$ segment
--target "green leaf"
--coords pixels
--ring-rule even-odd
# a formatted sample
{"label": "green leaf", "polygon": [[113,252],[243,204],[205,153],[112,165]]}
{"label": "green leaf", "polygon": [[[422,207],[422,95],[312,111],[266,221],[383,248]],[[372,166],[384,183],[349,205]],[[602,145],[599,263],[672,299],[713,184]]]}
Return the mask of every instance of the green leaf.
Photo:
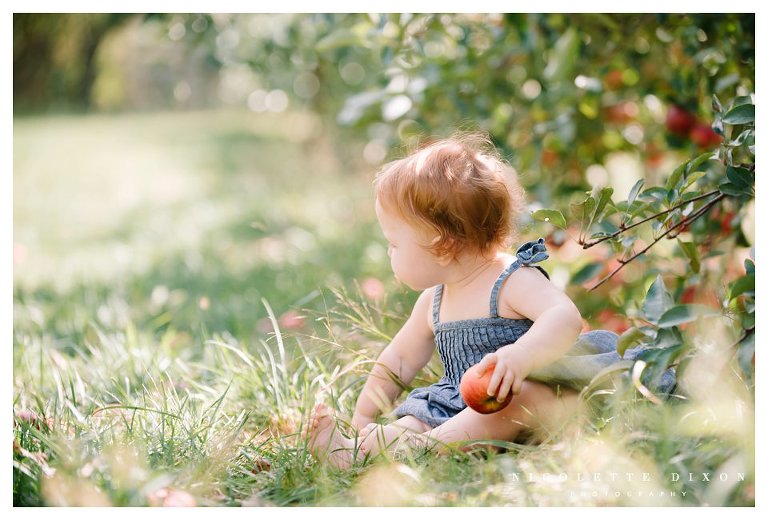
{"label": "green leaf", "polygon": [[715,84],[715,88],[713,89],[717,92],[720,92],[729,87],[736,84],[741,80],[741,76],[737,73],[733,73],[719,79]]}
{"label": "green leaf", "polygon": [[577,271],[571,278],[571,284],[582,284],[586,282],[596,276],[602,271],[604,267],[602,263],[591,263],[586,265]]}
{"label": "green leaf", "polygon": [[727,146],[740,146],[745,143],[754,142],[754,139],[749,139],[753,137],[754,129],[747,127],[734,139],[729,142]]}
{"label": "green leaf", "polygon": [[641,380],[645,386],[653,387],[659,380],[670,365],[671,365],[681,356],[685,349],[685,345],[681,343],[662,349],[649,349],[645,350],[638,355],[636,359],[645,361],[648,365],[642,375]]}
{"label": "green leaf", "polygon": [[644,179],[640,179],[634,184],[629,193],[627,201],[628,206],[631,206],[635,200],[640,190],[644,184]]}
{"label": "green leaf", "polygon": [[734,99],[732,103],[731,108],[741,105],[749,104],[753,104],[753,100],[751,96],[747,95],[749,96],[738,96]]}
{"label": "green leaf", "polygon": [[591,214],[594,209],[596,205],[596,201],[593,197],[589,197],[585,202],[584,200],[584,220],[588,220],[587,219],[590,213]]}
{"label": "green leaf", "polygon": [[724,127],[722,120],[722,116],[723,115],[720,114],[716,115],[715,119],[712,125],[712,129],[714,130],[716,134],[722,137],[724,137],[725,136]]}
{"label": "green leaf", "polygon": [[699,273],[700,269],[700,261],[697,248],[693,242],[684,242],[678,238],[678,243],[681,249],[690,262],[691,268],[694,273]]}
{"label": "green leaf", "polygon": [[717,114],[721,113],[723,109],[722,105],[719,99],[716,94],[713,94],[712,99],[712,105],[713,111]]}
{"label": "green leaf", "polygon": [[595,199],[590,196],[582,202],[575,204],[571,204],[571,210],[576,217],[581,223],[581,234],[583,235],[589,227],[591,223],[589,220],[591,214],[595,207],[596,203]]}
{"label": "green leaf", "polygon": [[556,210],[546,209],[541,209],[533,212],[532,217],[534,220],[548,222],[557,227],[563,229],[567,227],[565,218],[560,211]]}
{"label": "green leaf", "polygon": [[600,371],[592,378],[586,388],[599,387],[599,383],[608,376],[618,372],[627,372],[634,364],[634,360],[621,360],[613,363]]}
{"label": "green leaf", "polygon": [[747,294],[747,296],[755,296],[755,276],[748,274],[741,277],[734,282],[731,286],[729,294],[729,301],[736,297],[743,294]]}
{"label": "green leaf", "polygon": [[561,35],[551,52],[547,65],[543,72],[544,78],[549,81],[554,82],[570,79],[570,75],[579,56],[580,42],[580,37],[575,29],[570,28]]}
{"label": "green leaf", "polygon": [[614,189],[611,187],[605,187],[600,190],[597,201],[595,209],[590,219],[590,225],[601,217],[601,215],[606,206],[610,202]]}
{"label": "green leaf", "polygon": [[721,193],[728,195],[737,197],[748,196],[752,196],[754,192],[752,191],[751,187],[746,189],[738,186],[732,183],[727,181],[722,181],[718,187]]}
{"label": "green leaf", "polygon": [[755,266],[754,262],[750,259],[745,259],[744,265],[745,267],[745,272],[754,276],[755,274]]}
{"label": "green leaf", "polygon": [[644,340],[649,339],[647,335],[639,329],[635,327],[631,327],[624,332],[618,339],[617,344],[617,352],[622,358],[627,350],[644,343]]}
{"label": "green leaf", "polygon": [[702,195],[701,191],[697,190],[696,191],[688,192],[683,193],[680,198],[682,202],[690,201],[693,199],[698,197]]}
{"label": "green leaf", "polygon": [[706,172],[702,171],[697,171],[688,175],[682,189],[686,189],[700,179],[706,175]]}
{"label": "green leaf", "polygon": [[729,181],[736,186],[742,189],[751,190],[754,183],[754,180],[748,169],[741,167],[727,166],[726,171],[726,176]]}
{"label": "green leaf", "polygon": [[710,151],[711,152],[706,152],[698,156],[694,159],[690,161],[687,165],[685,169],[685,173],[687,174],[695,170],[704,163],[717,158],[717,154]]}
{"label": "green leaf", "polygon": [[649,203],[635,200],[627,210],[628,215],[626,219],[625,224],[632,220],[635,217],[639,215],[645,216],[648,209],[649,209],[650,205]]}
{"label": "green leaf", "polygon": [[671,328],[661,328],[657,329],[657,333],[652,346],[653,348],[660,349],[668,348],[677,346],[683,343],[683,339],[681,333],[675,326]]}
{"label": "green leaf", "polygon": [[739,365],[744,374],[751,375],[754,371],[754,366],[752,363],[752,356],[754,355],[755,349],[754,333],[749,335],[744,340],[739,343],[738,348],[738,359]]}
{"label": "green leaf", "polygon": [[689,161],[687,161],[679,165],[672,173],[668,179],[665,185],[665,190],[668,192],[674,189],[678,184],[682,178],[684,174],[689,163]]}
{"label": "green leaf", "polygon": [[673,299],[667,290],[661,275],[657,275],[656,279],[651,285],[647,293],[642,306],[644,314],[650,323],[657,324],[662,315],[673,305]]}
{"label": "green leaf", "polygon": [[755,328],[755,316],[754,311],[744,314],[745,313],[740,314],[741,323],[741,327],[744,329]]}
{"label": "green leaf", "polygon": [[671,327],[686,323],[705,317],[720,315],[721,313],[717,310],[705,305],[692,304],[676,305],[664,312],[658,322],[658,327]]}
{"label": "green leaf", "polygon": [[657,201],[661,201],[665,199],[667,194],[667,190],[661,187],[657,186],[653,186],[643,191],[640,195],[644,198],[646,197],[654,199]]}
{"label": "green leaf", "polygon": [[734,107],[725,114],[722,119],[724,123],[733,125],[750,123],[754,122],[755,116],[755,108],[754,104],[743,104]]}

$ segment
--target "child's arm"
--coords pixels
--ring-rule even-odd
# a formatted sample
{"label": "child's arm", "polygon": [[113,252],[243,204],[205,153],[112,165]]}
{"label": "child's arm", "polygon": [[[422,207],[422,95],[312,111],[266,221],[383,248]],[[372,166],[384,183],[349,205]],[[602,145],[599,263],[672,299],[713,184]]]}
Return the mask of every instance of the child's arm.
{"label": "child's arm", "polygon": [[433,332],[430,325],[431,317],[431,304],[435,289],[427,289],[420,295],[409,318],[387,347],[382,351],[371,372],[357,401],[352,421],[353,426],[361,428],[372,422],[382,409],[387,409],[401,391],[401,387],[393,379],[393,374],[405,384],[410,383],[418,372],[428,363],[435,349]]}
{"label": "child's arm", "polygon": [[525,316],[534,322],[530,329],[514,343],[501,348],[495,352],[484,357],[481,363],[486,365],[495,362],[496,367],[488,388],[489,395],[497,395],[498,400],[503,400],[511,390],[514,395],[520,393],[523,381],[532,372],[555,362],[565,354],[577,339],[582,327],[582,318],[574,303],[565,293],[556,287],[537,270],[529,268],[520,268],[509,277],[507,290],[502,293],[502,304]]}

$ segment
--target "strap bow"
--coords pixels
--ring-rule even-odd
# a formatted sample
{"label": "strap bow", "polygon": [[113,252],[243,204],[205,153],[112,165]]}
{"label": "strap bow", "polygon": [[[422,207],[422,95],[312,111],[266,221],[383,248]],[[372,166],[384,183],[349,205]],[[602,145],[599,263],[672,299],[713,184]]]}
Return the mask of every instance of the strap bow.
{"label": "strap bow", "polygon": [[549,258],[543,238],[540,238],[536,241],[527,242],[518,248],[516,255],[521,264],[526,265],[541,262]]}

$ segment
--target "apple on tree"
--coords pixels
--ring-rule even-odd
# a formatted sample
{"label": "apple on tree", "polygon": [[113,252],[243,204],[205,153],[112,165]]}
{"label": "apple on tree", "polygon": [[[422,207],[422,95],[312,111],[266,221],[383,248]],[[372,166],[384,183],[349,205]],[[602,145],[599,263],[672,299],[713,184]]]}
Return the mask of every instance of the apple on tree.
{"label": "apple on tree", "polygon": [[707,149],[715,147],[719,145],[722,139],[712,128],[710,125],[703,123],[698,123],[690,130],[689,139],[701,149]]}
{"label": "apple on tree", "polygon": [[687,137],[689,133],[697,123],[697,119],[696,116],[681,106],[673,104],[669,106],[666,116],[665,125],[668,131],[676,135],[683,137]]}
{"label": "apple on tree", "polygon": [[481,372],[478,365],[471,366],[465,373],[460,383],[460,393],[465,403],[471,408],[481,414],[489,414],[494,413],[504,408],[511,402],[513,395],[511,391],[503,401],[498,401],[496,396],[488,395],[488,387],[496,365],[494,363],[487,366],[485,370]]}

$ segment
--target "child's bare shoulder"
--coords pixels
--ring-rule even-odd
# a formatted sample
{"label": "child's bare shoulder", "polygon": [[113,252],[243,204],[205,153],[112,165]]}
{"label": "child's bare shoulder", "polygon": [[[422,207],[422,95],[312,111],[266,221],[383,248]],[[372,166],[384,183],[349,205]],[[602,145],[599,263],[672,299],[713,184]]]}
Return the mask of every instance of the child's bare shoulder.
{"label": "child's bare shoulder", "polygon": [[431,287],[422,291],[414,305],[412,313],[412,319],[414,318],[421,323],[425,324],[430,331],[432,331],[432,316],[433,304],[436,288],[437,287]]}
{"label": "child's bare shoulder", "polygon": [[414,305],[410,315],[406,322],[406,326],[410,329],[416,331],[426,334],[433,334],[432,321],[432,303],[434,298],[436,287],[432,287],[422,291]]}
{"label": "child's bare shoulder", "polygon": [[533,266],[529,266],[523,265],[513,271],[510,275],[510,281],[513,281],[513,284],[521,284],[537,286],[550,286],[551,282],[539,269]]}
{"label": "child's bare shoulder", "polygon": [[566,293],[550,281],[540,270],[533,267],[526,266],[515,270],[510,276],[507,290],[503,292],[500,299],[504,307],[533,320],[542,312],[548,308],[557,305],[572,303]]}

